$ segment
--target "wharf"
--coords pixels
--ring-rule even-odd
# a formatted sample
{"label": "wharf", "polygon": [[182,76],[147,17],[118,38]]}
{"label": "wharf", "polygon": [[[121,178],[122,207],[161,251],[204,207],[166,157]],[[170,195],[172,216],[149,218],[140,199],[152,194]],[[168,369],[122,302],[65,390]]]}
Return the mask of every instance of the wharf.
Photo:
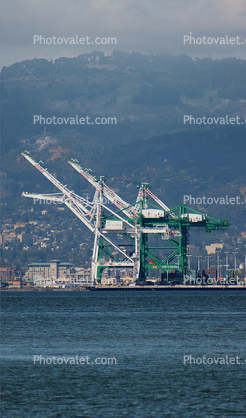
{"label": "wharf", "polygon": [[197,285],[165,285],[131,286],[114,286],[99,286],[87,287],[88,290],[95,291],[195,291],[200,290],[198,291],[231,290],[246,290],[246,286],[242,285],[203,285],[205,286]]}
{"label": "wharf", "polygon": [[206,285],[202,286],[198,285],[166,285],[130,286],[122,286],[112,285],[104,286],[98,285],[100,286],[82,286],[71,288],[59,288],[34,286],[26,287],[13,287],[1,288],[0,292],[41,292],[54,291],[62,292],[66,291],[70,292],[89,291],[225,291],[229,290],[230,291],[235,290],[246,291],[246,285]]}

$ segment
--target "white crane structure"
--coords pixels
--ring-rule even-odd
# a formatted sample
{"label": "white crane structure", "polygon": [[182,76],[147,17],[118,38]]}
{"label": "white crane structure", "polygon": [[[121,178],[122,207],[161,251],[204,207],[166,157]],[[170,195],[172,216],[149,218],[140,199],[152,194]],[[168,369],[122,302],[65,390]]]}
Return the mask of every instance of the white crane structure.
{"label": "white crane structure", "polygon": [[[22,156],[37,169],[55,186],[59,189],[60,193],[40,194],[23,192],[21,196],[57,203],[63,203],[85,224],[90,231],[94,233],[94,242],[92,255],[91,268],[92,279],[95,285],[104,268],[113,268],[124,267],[133,269],[133,277],[136,282],[139,278],[141,265],[145,264],[146,254],[153,255],[147,248],[146,244],[148,239],[148,234],[157,234],[167,241],[170,237],[180,237],[181,235],[178,229],[170,229],[167,223],[160,222],[167,213],[174,220],[178,218],[168,207],[149,190],[149,185],[144,183],[140,186],[137,198],[135,203],[131,205],[125,201],[106,185],[106,181],[104,177],[97,178],[91,174],[91,170],[81,167],[76,159],[71,159],[67,162],[84,177],[91,185],[95,187],[95,193],[92,202],[78,195],[61,183],[44,168],[42,162],[36,162],[30,155],[28,151],[22,151]],[[125,244],[119,244],[115,238],[118,235],[127,238],[130,242],[131,251],[127,253]],[[157,202],[161,209],[149,209],[147,202],[147,194]],[[117,210],[113,211],[106,202],[110,202],[116,206]],[[158,222],[153,225],[153,218]],[[151,223],[148,224],[148,219],[152,219]],[[144,218],[147,222],[141,222]],[[105,253],[108,258],[105,258]]]}

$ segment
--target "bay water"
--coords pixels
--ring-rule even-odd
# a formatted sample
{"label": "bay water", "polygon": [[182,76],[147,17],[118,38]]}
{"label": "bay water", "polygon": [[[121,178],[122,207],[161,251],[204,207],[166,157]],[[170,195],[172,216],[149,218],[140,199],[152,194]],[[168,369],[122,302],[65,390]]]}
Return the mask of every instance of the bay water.
{"label": "bay water", "polygon": [[2,292],[2,310],[1,323],[2,345],[1,352],[2,418],[74,418],[78,417],[95,418],[148,417],[195,418],[212,417],[227,418],[246,417],[246,292],[242,291],[129,291],[33,292]]}

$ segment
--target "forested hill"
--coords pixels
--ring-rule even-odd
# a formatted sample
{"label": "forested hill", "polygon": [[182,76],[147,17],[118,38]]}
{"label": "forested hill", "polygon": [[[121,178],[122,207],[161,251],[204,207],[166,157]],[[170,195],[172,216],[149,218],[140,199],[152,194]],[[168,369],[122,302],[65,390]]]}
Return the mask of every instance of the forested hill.
{"label": "forested hill", "polygon": [[[114,51],[109,57],[98,51],[73,58],[60,58],[53,62],[42,59],[24,61],[2,69],[1,78],[2,100],[2,171],[7,174],[7,180],[2,185],[4,200],[19,202],[22,191],[50,191],[52,186],[32,167],[20,157],[20,148],[28,149],[34,158],[40,159],[63,181],[78,192],[87,193],[89,189],[85,181],[68,167],[66,160],[67,156],[76,157],[82,165],[92,168],[97,173],[126,180],[114,184],[128,201],[135,197],[135,183],[147,180],[170,207],[183,203],[183,195],[218,197],[228,195],[233,198],[238,194],[243,198],[246,185],[246,169],[245,165],[246,147],[245,126],[243,122],[246,117],[246,61],[234,58],[218,60],[206,59],[192,59],[188,56],[158,55]],[[202,209],[213,216],[226,217],[241,231],[246,230],[244,206],[223,205],[211,205]],[[114,118],[118,123],[106,124],[53,124],[34,123],[34,115],[46,118],[91,118]],[[184,123],[185,114],[199,120],[197,124]],[[213,119],[213,123],[199,123],[202,117]],[[228,124],[228,118],[233,118],[234,124]]]}
{"label": "forested hill", "polygon": [[222,117],[226,115],[245,117],[246,83],[246,61],[232,58],[219,60],[205,59],[192,59],[185,55],[176,56],[170,55],[143,55],[139,53],[127,53],[116,51],[110,56],[105,57],[103,53],[96,52],[89,55],[84,54],[75,58],[62,58],[49,62],[44,59],[36,59],[15,64],[2,70],[2,115],[4,139],[11,139],[11,144],[3,149],[7,150],[20,139],[27,138],[33,142],[42,129],[39,123],[33,124],[33,115],[64,117],[85,116],[117,117],[117,126],[113,129],[106,127],[50,125],[47,130],[50,134],[59,135],[67,133],[72,136],[71,130],[74,129],[73,135],[89,137],[92,142],[97,143],[99,138],[104,138],[109,143],[124,143],[140,139],[145,139],[161,134],[190,128],[189,123],[183,124],[184,115]]}

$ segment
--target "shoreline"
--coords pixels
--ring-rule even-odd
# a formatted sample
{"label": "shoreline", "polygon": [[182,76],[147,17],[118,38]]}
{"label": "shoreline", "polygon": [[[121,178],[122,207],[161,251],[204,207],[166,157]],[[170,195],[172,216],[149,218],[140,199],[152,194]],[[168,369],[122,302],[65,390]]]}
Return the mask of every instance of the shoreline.
{"label": "shoreline", "polygon": [[1,288],[0,292],[45,292],[49,291],[56,292],[66,292],[95,291],[197,291],[195,290],[204,291],[208,291],[241,290],[246,291],[246,286],[238,285],[206,285],[202,286],[198,285],[172,285],[174,286],[166,285],[153,285],[151,286],[113,286],[91,286],[68,288],[36,287],[21,287]]}

